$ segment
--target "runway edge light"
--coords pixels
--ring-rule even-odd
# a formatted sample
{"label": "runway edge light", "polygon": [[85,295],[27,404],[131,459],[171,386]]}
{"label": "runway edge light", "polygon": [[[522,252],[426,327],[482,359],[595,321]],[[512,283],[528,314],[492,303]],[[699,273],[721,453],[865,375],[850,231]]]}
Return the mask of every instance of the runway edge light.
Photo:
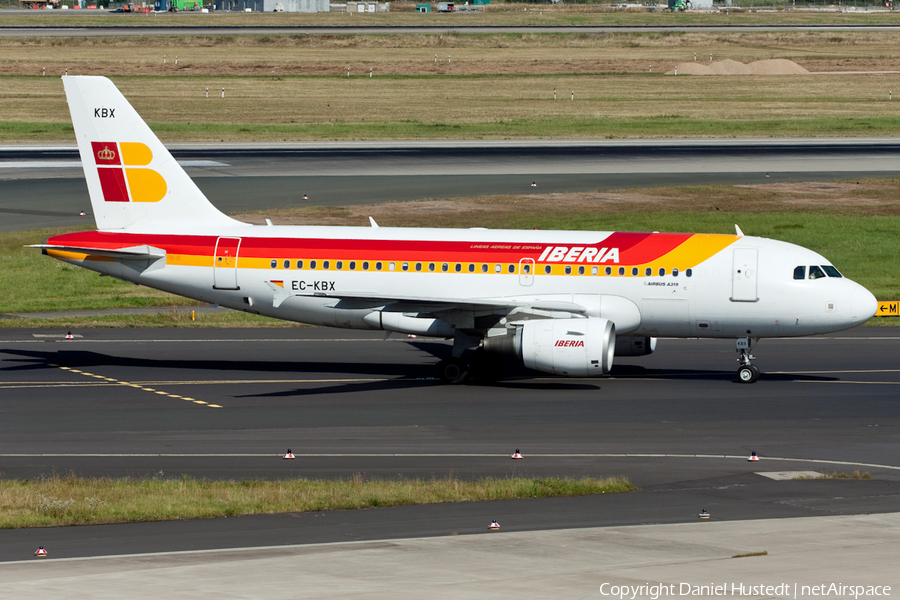
{"label": "runway edge light", "polygon": [[513,454],[511,456],[512,459],[523,459],[523,457],[518,448],[517,448]]}
{"label": "runway edge light", "polygon": [[283,459],[294,459],[295,457],[292,452],[290,448],[288,448],[286,454],[283,455]]}
{"label": "runway edge light", "polygon": [[752,450],[751,455],[748,459],[748,462],[757,462],[759,461],[759,457],[758,457],[756,452]]}
{"label": "runway edge light", "polygon": [[709,519],[710,517],[710,513],[708,513],[706,508],[703,508],[701,512],[698,516],[699,516],[700,519]]}
{"label": "runway edge light", "polygon": [[71,331],[68,331],[66,335],[65,339],[74,339],[74,337]]}
{"label": "runway edge light", "polygon": [[34,552],[35,556],[40,557],[45,557],[47,556],[47,552],[44,548],[43,546],[39,546],[39,548]]}
{"label": "runway edge light", "polygon": [[499,524],[496,520],[492,520],[492,521],[489,527],[490,530],[497,530],[501,529]]}

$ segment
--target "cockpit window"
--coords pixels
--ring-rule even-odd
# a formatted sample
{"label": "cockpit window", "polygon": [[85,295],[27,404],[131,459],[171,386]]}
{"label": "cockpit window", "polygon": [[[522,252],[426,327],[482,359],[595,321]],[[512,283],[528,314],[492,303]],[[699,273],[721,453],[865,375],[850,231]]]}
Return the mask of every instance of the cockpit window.
{"label": "cockpit window", "polygon": [[822,268],[826,273],[829,277],[841,278],[842,276],[840,272],[834,267],[830,265],[822,265]]}
{"label": "cockpit window", "polygon": [[813,265],[809,267],[809,279],[812,280],[820,278],[826,277],[824,272],[819,266]]}
{"label": "cockpit window", "polygon": [[798,266],[794,268],[793,280],[802,280],[806,279],[806,266]]}

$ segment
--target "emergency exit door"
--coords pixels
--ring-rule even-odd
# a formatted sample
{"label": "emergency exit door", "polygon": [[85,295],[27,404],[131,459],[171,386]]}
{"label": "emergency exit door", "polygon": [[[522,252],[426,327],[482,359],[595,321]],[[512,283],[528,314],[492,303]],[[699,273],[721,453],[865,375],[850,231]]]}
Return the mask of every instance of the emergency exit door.
{"label": "emergency exit door", "polygon": [[220,237],[217,241],[214,259],[214,289],[236,290],[240,289],[237,283],[237,265],[238,255],[241,238],[236,238]]}
{"label": "emergency exit door", "polygon": [[734,248],[732,282],[733,288],[731,300],[737,302],[758,302],[757,282],[758,268],[757,270],[758,250],[754,248]]}
{"label": "emergency exit door", "polygon": [[522,258],[519,263],[519,283],[523,286],[532,286],[534,278],[535,261],[531,258]]}

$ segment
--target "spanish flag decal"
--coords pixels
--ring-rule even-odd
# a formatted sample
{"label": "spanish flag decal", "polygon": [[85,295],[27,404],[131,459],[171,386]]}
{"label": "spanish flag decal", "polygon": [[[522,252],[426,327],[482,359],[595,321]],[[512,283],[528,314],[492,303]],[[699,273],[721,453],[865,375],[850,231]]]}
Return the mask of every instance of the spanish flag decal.
{"label": "spanish flag decal", "polygon": [[147,167],[152,159],[152,152],[146,145],[139,143],[92,142],[93,157],[97,168],[105,202],[157,202],[163,198],[167,191],[166,182],[158,172]]}

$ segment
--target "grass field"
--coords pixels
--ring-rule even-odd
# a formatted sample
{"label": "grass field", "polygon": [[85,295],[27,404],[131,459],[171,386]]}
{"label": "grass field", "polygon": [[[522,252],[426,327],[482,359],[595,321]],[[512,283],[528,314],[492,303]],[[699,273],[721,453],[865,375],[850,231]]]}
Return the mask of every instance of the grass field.
{"label": "grass field", "polygon": [[[696,32],[683,34],[620,34],[301,36],[120,38],[0,39],[0,142],[71,142],[72,132],[59,74],[108,74],[164,141],[257,141],[388,139],[624,138],[645,137],[893,136],[900,130],[900,100],[890,101],[889,94],[900,91],[899,32],[709,34]],[[664,76],[679,62],[707,61],[710,54],[716,59],[748,61],[776,58],[793,60],[818,74],[766,76]]]}
{"label": "grass field", "polygon": [[[814,78],[801,82],[783,77],[560,76],[546,76],[356,78],[323,77],[247,78],[114,78],[122,90],[163,141],[260,141],[391,139],[453,139],[678,137],[891,136],[900,130],[900,101],[888,101],[889,80],[861,75]],[[71,141],[72,135],[60,82],[55,78],[6,77],[0,97],[0,141]],[[211,87],[213,97],[204,99],[205,87]],[[215,96],[225,86],[226,99]],[[559,100],[552,100],[556,88]],[[306,99],[300,106],[295,98]]]}
{"label": "grass field", "polygon": [[209,481],[185,477],[180,479],[151,478],[141,479],[88,479],[55,476],[32,481],[0,480],[0,528],[39,527],[110,523],[157,521],[295,512],[304,512],[450,502],[482,501],[521,498],[539,498],[625,492],[637,489],[624,478],[593,479],[531,478],[487,479],[466,482],[455,478],[425,480],[368,480],[358,477],[348,480],[318,480],[296,479],[269,481]]}
{"label": "grass field", "polygon": [[[266,216],[281,224],[365,225],[370,214],[383,226],[411,226],[516,228],[732,233],[737,222],[746,234],[794,242],[825,255],[847,276],[867,287],[880,299],[900,299],[900,281],[896,276],[896,257],[900,255],[900,179],[877,179],[860,181],[742,186],[703,186],[610,191],[593,193],[487,197],[331,208],[312,208],[237,215],[240,220],[262,223]],[[85,309],[184,305],[189,300],[123,282],[51,259],[23,245],[43,241],[51,231],[0,233],[0,289],[17,291],[0,296],[0,313],[81,310]],[[277,321],[244,314],[203,315],[193,322],[184,314],[166,313],[154,316],[115,316],[60,319],[0,319],[1,327],[146,326],[169,327],[250,326],[291,326]]]}

